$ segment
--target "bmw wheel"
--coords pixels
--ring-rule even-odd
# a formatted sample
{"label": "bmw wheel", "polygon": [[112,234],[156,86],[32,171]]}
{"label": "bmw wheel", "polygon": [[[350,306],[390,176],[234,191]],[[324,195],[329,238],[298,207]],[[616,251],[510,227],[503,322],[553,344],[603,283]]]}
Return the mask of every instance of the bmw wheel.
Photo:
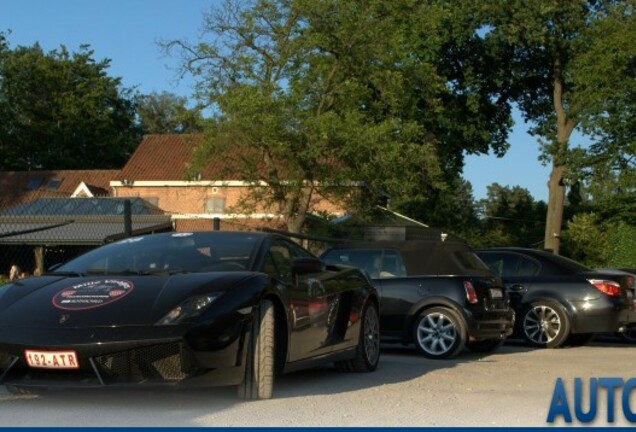
{"label": "bmw wheel", "polygon": [[521,333],[527,342],[536,347],[555,348],[564,344],[570,333],[570,322],[568,316],[557,303],[545,300],[534,302],[527,306],[522,314],[521,321]]}
{"label": "bmw wheel", "polygon": [[416,320],[414,328],[414,341],[421,353],[427,357],[435,359],[442,359],[454,357],[464,348],[466,340],[466,326],[461,318],[452,310],[442,307],[435,307],[424,310]]}

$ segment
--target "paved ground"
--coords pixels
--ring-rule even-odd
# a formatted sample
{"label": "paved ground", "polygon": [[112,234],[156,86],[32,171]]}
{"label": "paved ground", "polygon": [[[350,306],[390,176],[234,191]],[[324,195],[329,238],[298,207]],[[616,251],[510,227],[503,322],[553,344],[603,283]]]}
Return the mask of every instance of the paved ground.
{"label": "paved ground", "polygon": [[[536,350],[514,343],[507,344],[494,354],[481,356],[466,352],[452,361],[432,361],[417,355],[414,350],[391,348],[384,350],[379,368],[374,374],[341,374],[329,367],[291,374],[276,380],[274,399],[257,402],[238,402],[234,388],[183,390],[95,390],[50,392],[43,396],[13,396],[0,386],[0,426],[508,426],[544,426],[556,379],[560,376],[569,388],[568,395],[571,399],[574,376],[587,380],[591,377],[621,377],[627,379],[636,376],[635,359],[636,347],[611,341],[593,342],[590,346],[553,350]],[[596,425],[606,425],[606,394],[599,393],[599,407]],[[616,425],[629,425],[622,413],[618,399]],[[631,395],[632,410],[636,412],[636,390]]]}

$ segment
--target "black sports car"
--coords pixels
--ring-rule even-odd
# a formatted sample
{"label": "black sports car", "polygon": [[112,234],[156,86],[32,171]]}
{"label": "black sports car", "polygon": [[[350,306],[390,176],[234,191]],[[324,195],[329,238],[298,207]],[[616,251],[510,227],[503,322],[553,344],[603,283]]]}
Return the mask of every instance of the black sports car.
{"label": "black sports car", "polygon": [[0,382],[13,392],[36,392],[53,386],[80,387],[150,384],[238,385],[240,396],[247,399],[262,399],[272,397],[273,374],[312,366],[319,362],[335,361],[338,369],[353,372],[374,371],[379,361],[378,295],[365,274],[354,268],[329,266],[287,238],[274,234],[250,232],[200,232],[159,234],[131,238],[95,249],[40,277],[22,280],[0,287]]}
{"label": "black sports car", "polygon": [[476,251],[479,256],[489,267],[492,271],[502,277],[510,297],[511,305],[517,313],[517,335],[525,338],[527,342],[534,346],[551,348],[563,345],[581,345],[586,343],[593,337],[594,333],[624,331],[636,324],[636,312],[634,308],[633,277],[624,272],[592,270],[575,261],[546,251],[522,248],[493,248]]}

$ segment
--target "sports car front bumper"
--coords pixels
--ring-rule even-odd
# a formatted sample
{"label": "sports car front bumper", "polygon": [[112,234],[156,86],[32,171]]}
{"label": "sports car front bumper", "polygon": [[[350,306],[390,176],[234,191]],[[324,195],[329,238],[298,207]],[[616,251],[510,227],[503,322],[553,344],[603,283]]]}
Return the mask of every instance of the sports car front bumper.
{"label": "sports car front bumper", "polygon": [[[173,385],[206,386],[232,385],[240,383],[244,375],[244,343],[249,335],[244,321],[239,321],[221,331],[210,331],[210,327],[187,328],[172,326],[133,327],[48,330],[25,328],[0,328],[0,383],[27,387],[89,387],[135,385]],[[62,350],[76,352],[79,369],[51,369],[29,367],[25,357],[25,350],[53,351]]]}

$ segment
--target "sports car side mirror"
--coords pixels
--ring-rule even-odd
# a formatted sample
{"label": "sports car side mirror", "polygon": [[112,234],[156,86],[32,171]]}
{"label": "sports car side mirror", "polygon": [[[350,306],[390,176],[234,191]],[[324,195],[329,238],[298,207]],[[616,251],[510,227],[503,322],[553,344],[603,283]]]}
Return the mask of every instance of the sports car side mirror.
{"label": "sports car side mirror", "polygon": [[292,263],[292,272],[295,274],[301,274],[316,273],[323,272],[326,266],[324,262],[318,259],[314,258],[295,258]]}

